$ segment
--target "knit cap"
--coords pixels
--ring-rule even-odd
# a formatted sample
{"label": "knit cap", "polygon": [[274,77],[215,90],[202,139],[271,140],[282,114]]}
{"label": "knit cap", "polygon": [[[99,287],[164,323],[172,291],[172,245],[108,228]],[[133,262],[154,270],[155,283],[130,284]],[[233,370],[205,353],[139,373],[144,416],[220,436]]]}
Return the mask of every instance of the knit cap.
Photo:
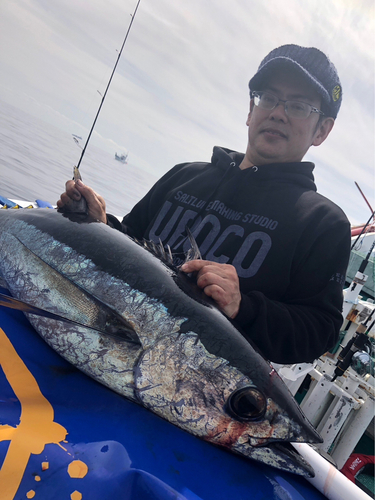
{"label": "knit cap", "polygon": [[257,72],[249,82],[250,93],[257,90],[261,90],[265,82],[277,68],[290,66],[294,68],[307,78],[320,95],[322,99],[322,110],[326,116],[336,118],[341,105],[342,97],[342,87],[335,67],[325,54],[318,49],[313,47],[303,47],[292,44],[281,46],[271,51],[261,62]]}

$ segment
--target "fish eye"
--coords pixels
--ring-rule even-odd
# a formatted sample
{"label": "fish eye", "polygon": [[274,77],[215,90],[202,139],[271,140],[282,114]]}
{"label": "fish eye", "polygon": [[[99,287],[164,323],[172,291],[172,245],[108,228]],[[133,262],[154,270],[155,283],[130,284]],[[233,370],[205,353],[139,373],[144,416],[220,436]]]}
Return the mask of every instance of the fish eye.
{"label": "fish eye", "polygon": [[227,408],[229,413],[236,418],[243,421],[253,421],[261,419],[265,414],[267,407],[267,401],[263,393],[253,386],[247,386],[236,390],[230,395],[226,403]]}

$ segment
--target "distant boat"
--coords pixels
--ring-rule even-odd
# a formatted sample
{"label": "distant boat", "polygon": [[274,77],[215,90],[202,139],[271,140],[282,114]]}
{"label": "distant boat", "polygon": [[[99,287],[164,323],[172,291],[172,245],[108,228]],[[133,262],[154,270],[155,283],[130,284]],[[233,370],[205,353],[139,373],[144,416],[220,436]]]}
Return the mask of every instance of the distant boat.
{"label": "distant boat", "polygon": [[82,140],[82,137],[75,134],[72,134],[73,138],[75,138],[79,140]]}
{"label": "distant boat", "polygon": [[116,151],[115,155],[115,159],[125,164],[127,164],[127,160],[128,154],[125,155],[123,154],[118,155]]}

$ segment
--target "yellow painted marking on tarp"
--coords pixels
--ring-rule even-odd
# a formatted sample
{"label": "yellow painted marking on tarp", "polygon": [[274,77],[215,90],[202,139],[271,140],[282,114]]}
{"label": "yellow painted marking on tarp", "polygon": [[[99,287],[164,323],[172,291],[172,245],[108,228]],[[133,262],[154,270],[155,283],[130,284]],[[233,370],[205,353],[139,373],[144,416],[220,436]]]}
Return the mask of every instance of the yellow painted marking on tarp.
{"label": "yellow painted marking on tarp", "polygon": [[76,491],[74,491],[70,496],[71,500],[81,500],[82,498],[82,494],[80,492]]}
{"label": "yellow painted marking on tarp", "polygon": [[70,455],[71,454],[67,451],[67,447],[66,449],[65,447],[60,444],[62,443],[58,443],[58,446]]}
{"label": "yellow painted marking on tarp", "polygon": [[76,461],[71,462],[68,467],[68,474],[73,478],[81,478],[85,477],[88,471],[88,466],[83,462],[79,460],[74,460]]}
{"label": "yellow painted marking on tarp", "polygon": [[[31,454],[41,454],[46,444],[57,444],[66,438],[67,430],[62,426],[54,421],[54,411],[52,406],[41,392],[37,382],[17,353],[4,331],[0,327],[0,364],[8,381],[21,405],[20,423],[15,427],[7,425],[0,425],[0,441],[10,441],[6,456],[0,470],[0,488],[2,500],[13,500],[21,481]],[[35,492],[31,490],[27,494],[29,498],[33,498]]]}

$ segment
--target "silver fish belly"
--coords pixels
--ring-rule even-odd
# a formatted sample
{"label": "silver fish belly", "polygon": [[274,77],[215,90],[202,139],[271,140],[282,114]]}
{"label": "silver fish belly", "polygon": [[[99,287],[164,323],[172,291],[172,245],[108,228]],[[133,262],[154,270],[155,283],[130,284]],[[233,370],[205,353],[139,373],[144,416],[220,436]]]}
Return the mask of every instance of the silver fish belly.
{"label": "silver fish belly", "polygon": [[61,314],[91,328],[78,326],[31,314],[27,315],[34,327],[50,346],[76,367],[118,393],[140,404],[179,427],[201,438],[245,456],[300,475],[313,476],[313,470],[288,443],[293,442],[320,442],[321,438],[303,415],[298,405],[272,367],[245,339],[226,317],[220,313],[188,277],[167,265],[143,247],[125,235],[103,224],[87,219],[71,217],[50,209],[0,210],[0,273],[14,297],[54,313]]}

